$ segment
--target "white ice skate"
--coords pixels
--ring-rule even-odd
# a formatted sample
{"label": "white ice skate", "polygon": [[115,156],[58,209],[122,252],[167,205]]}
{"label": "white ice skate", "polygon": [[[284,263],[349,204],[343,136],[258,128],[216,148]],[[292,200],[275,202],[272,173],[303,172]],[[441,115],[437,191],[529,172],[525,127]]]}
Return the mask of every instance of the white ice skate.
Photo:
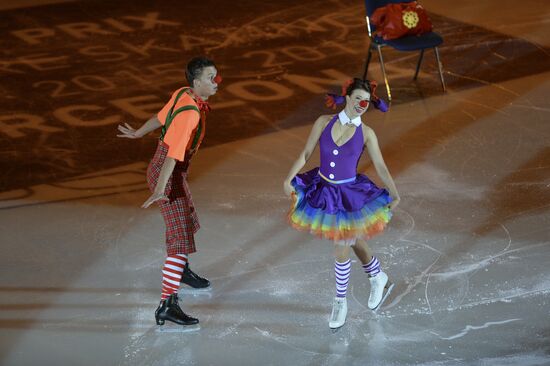
{"label": "white ice skate", "polygon": [[336,329],[342,327],[345,322],[347,314],[347,302],[346,298],[335,297],[333,303],[332,311],[329,323],[329,327],[332,329]]}
{"label": "white ice skate", "polygon": [[378,275],[369,278],[371,289],[369,298],[368,303],[368,307],[372,310],[377,310],[383,303],[392,291],[394,284],[389,281],[388,277],[385,273],[381,271]]}

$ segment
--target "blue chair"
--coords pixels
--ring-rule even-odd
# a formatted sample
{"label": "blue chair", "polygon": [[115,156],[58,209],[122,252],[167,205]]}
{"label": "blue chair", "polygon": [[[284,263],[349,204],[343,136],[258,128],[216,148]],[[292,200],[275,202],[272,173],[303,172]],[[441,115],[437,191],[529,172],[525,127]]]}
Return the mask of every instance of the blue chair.
{"label": "blue chair", "polygon": [[385,40],[374,35],[374,26],[370,23],[370,18],[376,9],[391,3],[407,3],[415,0],[365,0],[367,29],[370,41],[366,63],[363,78],[366,78],[370,61],[372,56],[373,49],[377,50],[379,56],[382,73],[383,75],[389,101],[391,101],[391,93],[389,84],[385,69],[381,48],[385,46],[388,46],[400,51],[420,51],[420,55],[418,61],[415,74],[413,79],[416,80],[424,54],[425,49],[433,48],[436,56],[440,79],[444,93],[446,88],[441,65],[438,47],[443,41],[442,37],[437,32],[431,32],[416,36],[408,36],[397,39],[389,40]]}

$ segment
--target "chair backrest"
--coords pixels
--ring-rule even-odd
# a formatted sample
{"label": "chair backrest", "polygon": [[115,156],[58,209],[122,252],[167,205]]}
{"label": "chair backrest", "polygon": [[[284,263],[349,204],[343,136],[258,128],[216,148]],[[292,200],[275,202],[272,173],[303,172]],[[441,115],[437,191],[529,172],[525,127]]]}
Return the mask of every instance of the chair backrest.
{"label": "chair backrest", "polygon": [[367,16],[371,17],[371,16],[377,8],[382,7],[388,4],[395,3],[406,3],[411,2],[416,0],[365,0],[365,7]]}

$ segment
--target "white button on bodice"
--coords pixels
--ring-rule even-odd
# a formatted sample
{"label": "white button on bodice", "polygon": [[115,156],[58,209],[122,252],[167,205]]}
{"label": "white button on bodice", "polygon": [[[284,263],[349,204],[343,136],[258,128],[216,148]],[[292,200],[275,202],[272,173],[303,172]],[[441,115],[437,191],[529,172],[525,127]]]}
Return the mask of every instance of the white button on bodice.
{"label": "white button on bodice", "polygon": [[334,174],[329,174],[329,178],[332,179],[334,179],[335,175],[334,177]]}
{"label": "white button on bodice", "polygon": [[333,152],[334,155],[338,155],[338,153],[339,153],[337,149],[334,149]]}
{"label": "white button on bodice", "polygon": [[333,167],[335,167],[336,163],[335,165],[335,162],[330,162],[330,166]]}

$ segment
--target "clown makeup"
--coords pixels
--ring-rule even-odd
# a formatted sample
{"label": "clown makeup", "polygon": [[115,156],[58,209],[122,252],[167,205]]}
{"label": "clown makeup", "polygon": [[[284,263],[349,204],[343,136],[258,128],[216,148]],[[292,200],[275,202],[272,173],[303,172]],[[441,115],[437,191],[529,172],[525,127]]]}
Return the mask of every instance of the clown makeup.
{"label": "clown makeup", "polygon": [[347,112],[348,112],[356,116],[362,115],[368,108],[371,98],[370,93],[364,90],[360,89],[355,89],[351,95],[346,97],[347,104],[346,106]]}
{"label": "clown makeup", "polygon": [[217,75],[217,69],[213,66],[209,66],[204,68],[199,78],[196,79],[194,84],[195,86],[194,90],[203,100],[207,100],[212,95],[216,94],[218,87],[218,83],[221,82],[221,76]]}
{"label": "clown makeup", "polygon": [[369,101],[367,100],[362,100],[359,102],[359,106],[363,108],[365,108],[369,105]]}

